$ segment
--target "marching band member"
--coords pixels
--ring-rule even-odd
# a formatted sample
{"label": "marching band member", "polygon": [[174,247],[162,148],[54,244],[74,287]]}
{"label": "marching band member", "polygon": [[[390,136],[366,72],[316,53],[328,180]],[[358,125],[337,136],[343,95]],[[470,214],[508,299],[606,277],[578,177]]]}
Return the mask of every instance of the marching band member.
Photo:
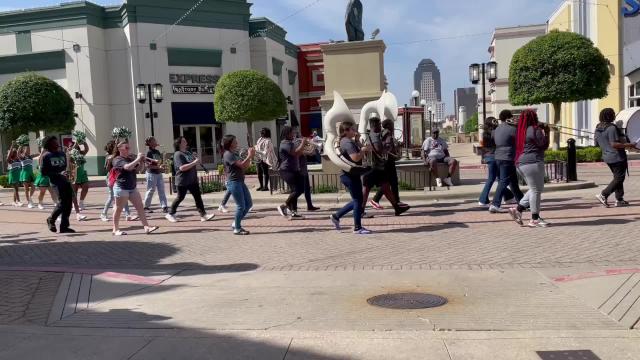
{"label": "marching band member", "polygon": [[[314,206],[312,200],[310,183],[308,169],[308,163],[306,154],[304,153],[299,157],[300,165],[300,171],[303,178],[304,184],[304,194],[307,205],[307,210],[312,212],[320,210],[320,208]],[[299,127],[294,127],[295,139],[296,143],[303,141],[299,129]]]}
{"label": "marching band member", "polygon": [[[407,205],[400,201],[398,177],[396,165],[396,161],[398,160],[398,155],[396,147],[394,136],[394,121],[390,119],[387,119],[382,122],[382,138],[383,150],[387,155],[384,168],[385,173],[388,177],[389,182],[392,191],[400,206],[406,207]],[[383,208],[379,203],[385,192],[380,188],[370,203],[376,210],[382,210]]]}
{"label": "marching band member", "polygon": [[147,191],[145,195],[144,204],[144,210],[150,213],[154,212],[150,208],[154,193],[157,188],[160,203],[163,213],[168,213],[168,204],[165,192],[165,187],[162,166],[162,153],[157,149],[159,145],[157,141],[153,136],[146,139],[145,144],[149,149],[146,156],[147,158],[156,160],[158,163],[149,163],[147,167],[146,177],[147,185]]}
{"label": "marching band member", "polygon": [[241,159],[237,153],[238,143],[235,135],[226,135],[221,142],[224,150],[223,159],[224,170],[227,177],[227,187],[228,191],[233,197],[236,204],[236,210],[234,220],[232,227],[235,235],[248,235],[251,233],[243,228],[241,222],[246,216],[253,205],[251,195],[245,183],[245,171],[251,164],[255,152],[254,148],[248,148],[248,155],[245,159]]}
{"label": "marching band member", "polygon": [[260,187],[256,191],[269,191],[269,169],[277,168],[277,158],[271,138],[271,130],[268,128],[262,128],[260,134],[261,136],[258,140],[255,147],[256,152],[258,152],[263,155],[256,163]]}
{"label": "marching band member", "polygon": [[294,145],[294,133],[292,127],[288,126],[284,126],[281,133],[281,142],[279,152],[280,174],[283,180],[287,183],[291,190],[291,193],[284,204],[280,205],[277,209],[281,216],[287,217],[291,220],[300,220],[305,218],[297,213],[298,207],[298,199],[304,192],[304,179],[300,171],[300,162],[299,157],[302,156],[307,139],[303,139],[297,147]]}
{"label": "marching band member", "polygon": [[59,233],[75,233],[75,231],[69,227],[69,217],[71,212],[73,195],[73,190],[69,181],[64,173],[67,171],[67,155],[62,151],[57,138],[52,136],[48,136],[43,139],[43,147],[45,151],[43,154],[41,171],[43,176],[49,177],[50,181],[56,188],[59,199],[55,208],[47,220],[47,224],[50,231],[56,232],[56,220],[60,217],[60,226]]}

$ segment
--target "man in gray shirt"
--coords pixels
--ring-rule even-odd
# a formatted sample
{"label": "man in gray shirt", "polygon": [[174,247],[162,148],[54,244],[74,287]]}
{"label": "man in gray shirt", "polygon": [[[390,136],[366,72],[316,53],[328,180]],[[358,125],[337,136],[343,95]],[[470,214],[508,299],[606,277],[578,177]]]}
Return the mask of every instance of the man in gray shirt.
{"label": "man in gray shirt", "polygon": [[[431,172],[435,177],[437,186],[439,187],[443,186],[443,182],[448,186],[453,186],[451,178],[452,174],[454,174],[457,167],[457,160],[451,157],[448,150],[448,146],[445,140],[439,137],[439,129],[435,128],[432,133],[432,136],[428,138],[423,142],[422,149],[422,157],[425,164],[429,167]],[[448,165],[448,174],[444,179],[439,176],[437,163],[444,163]]]}
{"label": "man in gray shirt", "polygon": [[503,110],[499,115],[501,123],[493,132],[492,137],[496,145],[495,154],[495,158],[499,172],[499,180],[497,189],[491,205],[489,209],[490,213],[507,213],[508,209],[502,209],[501,205],[504,198],[505,190],[508,186],[518,202],[522,199],[524,195],[520,189],[518,183],[518,178],[515,163],[516,141],[516,127],[513,121],[513,116],[510,110]]}
{"label": "man in gray shirt", "polygon": [[595,135],[595,142],[602,150],[602,159],[609,167],[613,174],[613,179],[609,185],[599,194],[595,196],[605,207],[609,207],[608,198],[611,194],[615,192],[616,200],[615,207],[622,207],[630,204],[624,200],[624,183],[628,167],[627,158],[625,149],[634,148],[635,144],[629,142],[627,138],[617,126],[613,123],[615,119],[615,111],[609,107],[601,111],[600,116],[600,123],[597,125]]}

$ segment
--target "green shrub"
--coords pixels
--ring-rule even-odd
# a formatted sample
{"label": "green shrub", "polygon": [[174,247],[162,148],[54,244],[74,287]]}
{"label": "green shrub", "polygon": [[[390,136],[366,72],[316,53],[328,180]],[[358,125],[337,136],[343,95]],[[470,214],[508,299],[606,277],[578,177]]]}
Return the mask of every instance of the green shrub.
{"label": "green shrub", "polygon": [[566,150],[549,150],[545,151],[545,162],[558,161],[556,160],[565,161],[567,160],[567,154]]}
{"label": "green shrub", "polygon": [[245,170],[245,174],[248,175],[253,175],[257,174],[257,169],[256,164],[253,164],[253,163]]}
{"label": "green shrub", "polygon": [[582,153],[584,158],[585,163],[586,162],[597,162],[601,160],[602,158],[602,150],[598,147],[591,147],[583,149],[577,151],[578,154]]}
{"label": "green shrub", "polygon": [[[592,162],[596,162],[600,161],[602,156],[602,150],[598,147],[586,147],[582,148],[578,148],[576,152],[577,163]],[[545,162],[549,162],[558,160],[561,161],[567,161],[567,148],[556,150],[547,150],[545,153]]]}
{"label": "green shrub", "polygon": [[412,185],[408,183],[401,181],[398,184],[398,186],[399,190],[406,191],[412,191],[416,190],[415,186]]}
{"label": "green shrub", "polygon": [[337,187],[333,185],[320,185],[315,189],[314,193],[318,194],[333,193],[338,193],[339,191],[338,187]]}
{"label": "green shrub", "polygon": [[0,187],[7,188],[8,186],[8,176],[4,175],[1,175],[0,178]]}
{"label": "green shrub", "polygon": [[211,181],[213,182],[206,182],[201,184],[201,192],[206,194],[207,193],[220,192],[224,190],[224,186],[222,183],[215,181]]}
{"label": "green shrub", "polygon": [[224,166],[223,164],[219,164],[217,167],[218,175],[222,176],[223,174],[224,176]]}

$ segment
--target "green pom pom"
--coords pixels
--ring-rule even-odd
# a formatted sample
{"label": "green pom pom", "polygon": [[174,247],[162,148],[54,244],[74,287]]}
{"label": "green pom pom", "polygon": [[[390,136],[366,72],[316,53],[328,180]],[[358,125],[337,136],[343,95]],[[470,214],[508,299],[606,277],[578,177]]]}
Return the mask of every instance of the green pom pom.
{"label": "green pom pom", "polygon": [[29,146],[30,140],[28,135],[24,134],[22,135],[20,135],[16,140],[16,144],[19,146]]}
{"label": "green pom pom", "polygon": [[71,132],[75,142],[79,144],[86,144],[86,135],[84,132],[76,130],[76,131]]}

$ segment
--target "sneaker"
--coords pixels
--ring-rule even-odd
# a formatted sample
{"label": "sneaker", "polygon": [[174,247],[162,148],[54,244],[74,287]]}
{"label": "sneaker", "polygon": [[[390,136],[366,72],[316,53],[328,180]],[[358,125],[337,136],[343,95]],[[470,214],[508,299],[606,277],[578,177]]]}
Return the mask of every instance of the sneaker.
{"label": "sneaker", "polygon": [[178,221],[175,217],[174,215],[170,214],[166,214],[165,217],[168,221],[173,223],[177,223]]}
{"label": "sneaker", "polygon": [[232,222],[231,226],[232,230],[235,230],[236,229],[235,222],[236,221]]}
{"label": "sneaker", "polygon": [[307,207],[307,210],[312,212],[320,210],[320,208],[319,207],[311,206],[312,207]]}
{"label": "sneaker", "polygon": [[395,216],[399,216],[410,209],[410,207],[398,207],[395,211]]}
{"label": "sneaker", "polygon": [[290,217],[289,215],[289,220],[304,220],[304,216],[300,215],[293,211],[292,210]]}
{"label": "sneaker", "polygon": [[379,203],[372,199],[372,200],[369,201],[370,205],[376,210],[382,210],[385,208],[379,204]]}
{"label": "sneaker", "polygon": [[19,202],[13,202],[13,206],[16,207],[22,207],[23,204]]}
{"label": "sneaker", "polygon": [[70,228],[61,228],[59,232],[60,234],[71,233],[76,233],[76,231]]}
{"label": "sneaker", "polygon": [[503,204],[508,205],[514,205],[518,203],[516,199],[514,198],[510,198],[512,199],[506,200],[504,201]]}
{"label": "sneaker", "polygon": [[542,228],[547,226],[549,224],[545,222],[544,221],[540,219],[538,220],[531,220],[528,224],[527,226],[531,228]]}
{"label": "sneaker", "polygon": [[449,177],[448,177],[443,180],[443,181],[446,185],[450,187],[453,186],[454,186],[451,178]]}
{"label": "sneaker", "polygon": [[335,215],[331,215],[330,218],[330,219],[336,230],[341,230],[340,221]]}
{"label": "sneaker", "polygon": [[489,203],[478,202],[478,206],[485,208],[489,208],[491,204]]}
{"label": "sneaker", "polygon": [[104,222],[108,222],[109,220],[110,219],[106,216],[108,215],[102,214],[100,216],[100,220]]}
{"label": "sneaker", "polygon": [[39,210],[44,210],[45,208],[42,204],[38,204],[37,206]]}
{"label": "sneaker", "polygon": [[601,194],[597,194],[595,197],[604,207],[608,208],[611,206],[608,203],[607,198],[605,197]]}
{"label": "sneaker", "polygon": [[147,207],[144,208],[145,213],[152,213],[155,212],[151,209]]}
{"label": "sneaker", "polygon": [[624,200],[617,200],[615,204],[616,207],[625,207],[630,206],[630,203]]}
{"label": "sneaker", "polygon": [[223,205],[220,205],[218,208],[219,211],[223,213],[228,213],[228,209]]}
{"label": "sneaker", "polygon": [[286,217],[288,213],[288,210],[286,206],[285,205],[281,205],[276,208],[281,216]]}
{"label": "sneaker", "polygon": [[363,228],[358,229],[353,231],[354,234],[365,235],[367,235],[373,233],[369,230],[363,227]]}
{"label": "sneaker", "polygon": [[202,215],[200,221],[202,222],[206,222],[212,220],[215,216],[215,214],[205,214],[203,217]]}
{"label": "sneaker", "polygon": [[241,228],[237,230],[234,230],[234,235],[238,235],[243,236],[250,235],[250,232],[242,228]]}
{"label": "sneaker", "polygon": [[28,207],[30,209],[36,208],[35,207],[35,206],[32,202],[28,202],[27,208]]}
{"label": "sneaker", "polygon": [[168,207],[163,207],[162,210],[163,213],[167,214],[169,211]]}
{"label": "sneaker", "polygon": [[438,187],[442,187],[443,185],[442,179],[438,178],[436,178],[436,186]]}
{"label": "sneaker", "polygon": [[81,202],[80,200],[78,204],[79,206],[79,210],[81,211],[85,210],[84,205],[84,203],[81,199]]}
{"label": "sneaker", "polygon": [[538,221],[541,226],[545,227],[547,226],[551,224],[542,218],[540,216]]}
{"label": "sneaker", "polygon": [[517,208],[511,208],[508,210],[512,218],[515,222],[521,226],[523,225],[522,217],[522,213],[517,210]]}
{"label": "sneaker", "polygon": [[83,221],[87,219],[87,216],[85,215],[83,215],[79,213],[75,215],[77,216],[76,217],[77,221]]}
{"label": "sneaker", "polygon": [[129,222],[138,220],[140,218],[136,215],[130,215],[126,216],[126,221],[128,221]]}
{"label": "sneaker", "polygon": [[47,222],[48,227],[51,232],[56,233],[57,231],[56,225],[52,218],[47,218],[46,222]]}
{"label": "sneaker", "polygon": [[493,206],[495,205],[490,205],[489,210],[489,212],[493,214],[500,213],[505,213],[510,212],[508,211],[510,210],[499,207]]}

